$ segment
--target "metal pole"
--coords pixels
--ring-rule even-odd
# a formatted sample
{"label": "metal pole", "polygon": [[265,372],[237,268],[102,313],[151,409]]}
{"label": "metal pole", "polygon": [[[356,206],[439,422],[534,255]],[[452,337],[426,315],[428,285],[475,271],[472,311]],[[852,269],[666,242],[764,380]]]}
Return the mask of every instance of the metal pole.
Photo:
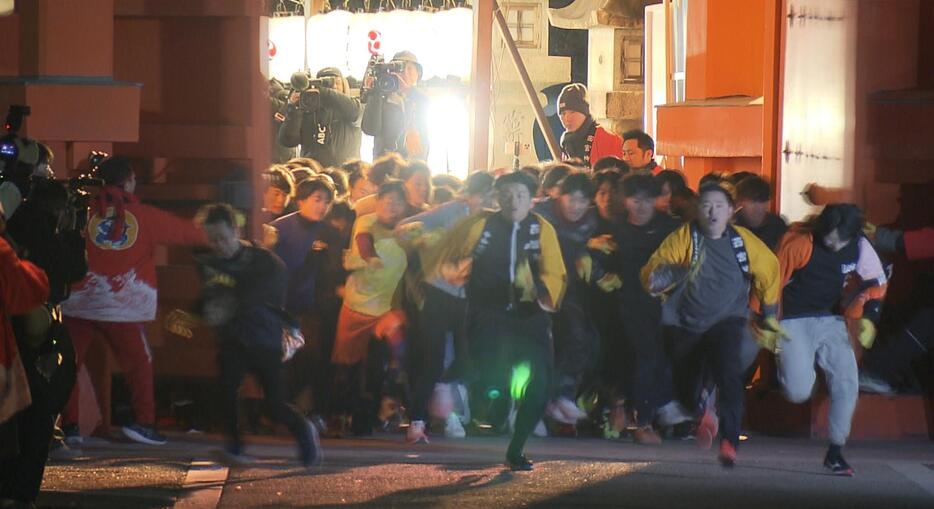
{"label": "metal pole", "polygon": [[553,159],[557,161],[561,160],[561,153],[560,148],[539,100],[537,92],[533,86],[527,70],[509,30],[504,16],[496,0],[493,0],[494,12],[494,19],[509,51],[513,62],[519,75],[524,89],[535,114],[536,119],[544,135]]}
{"label": "metal pole", "polygon": [[312,0],[304,0],[303,9],[304,24],[303,25],[303,38],[304,42],[303,51],[303,59],[304,57],[303,70],[310,73],[308,57],[308,21],[312,13],[317,14],[319,7],[314,5],[316,1]]}

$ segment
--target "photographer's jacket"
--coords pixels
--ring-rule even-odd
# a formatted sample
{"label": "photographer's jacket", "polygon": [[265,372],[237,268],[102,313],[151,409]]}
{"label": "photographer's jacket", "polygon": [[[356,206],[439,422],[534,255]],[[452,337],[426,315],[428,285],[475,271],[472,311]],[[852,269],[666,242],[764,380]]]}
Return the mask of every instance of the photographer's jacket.
{"label": "photographer's jacket", "polygon": [[94,201],[87,227],[86,245],[88,264],[88,275],[72,287],[72,294],[62,305],[63,315],[88,320],[112,322],[142,322],[155,320],[157,301],[155,259],[155,248],[159,245],[206,245],[206,240],[203,233],[192,221],[181,219],[159,209],[139,203],[136,197],[114,187],[106,187]]}
{"label": "photographer's jacket", "polygon": [[294,105],[289,104],[286,108],[285,120],[279,129],[278,142],[285,147],[295,147],[301,144],[301,155],[316,160],[324,167],[337,166],[351,159],[359,158],[361,135],[359,123],[361,112],[361,105],[359,99],[353,98],[328,88],[319,88],[320,106],[316,111],[305,111]]}
{"label": "photographer's jacket", "polygon": [[374,159],[390,152],[396,152],[408,159],[427,159],[429,148],[429,137],[427,121],[428,97],[416,88],[411,88],[404,97],[397,93],[385,95],[379,94],[369,99],[364,109],[362,124],[363,132],[374,137]]}

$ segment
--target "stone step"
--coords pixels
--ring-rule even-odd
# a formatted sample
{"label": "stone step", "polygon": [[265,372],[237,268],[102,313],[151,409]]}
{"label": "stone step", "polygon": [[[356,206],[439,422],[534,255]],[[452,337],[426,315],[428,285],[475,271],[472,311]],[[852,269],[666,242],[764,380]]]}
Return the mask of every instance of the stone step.
{"label": "stone step", "polygon": [[[901,395],[889,396],[861,393],[853,419],[850,439],[858,440],[934,439],[934,401],[930,396],[916,395]],[[750,390],[746,396],[745,429],[775,436],[800,436],[826,440],[828,433],[829,396],[823,392],[816,393],[809,402],[801,404],[787,402],[779,391],[760,391]]]}

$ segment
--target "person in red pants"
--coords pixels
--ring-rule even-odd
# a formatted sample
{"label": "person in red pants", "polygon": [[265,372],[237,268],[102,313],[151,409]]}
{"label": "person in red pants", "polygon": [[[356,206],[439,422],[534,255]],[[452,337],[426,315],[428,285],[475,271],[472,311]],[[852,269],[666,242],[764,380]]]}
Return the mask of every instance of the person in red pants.
{"label": "person in red pants", "polygon": [[[152,355],[142,324],[155,319],[157,303],[156,276],[154,253],[158,245],[206,245],[206,240],[202,231],[192,222],[181,219],[161,210],[141,203],[135,194],[136,176],[127,158],[116,156],[104,160],[97,169],[97,175],[106,185],[92,203],[86,234],[86,245],[89,270],[87,276],[73,286],[71,296],[62,303],[64,321],[74,344],[78,369],[83,364],[89,347],[94,340],[106,341],[121,366],[131,393],[134,421],[121,429],[127,438],[145,444],[162,445],[166,438],[155,431]],[[77,384],[61,417],[67,444],[79,444],[82,440],[78,427],[79,417],[78,399],[79,388]]]}

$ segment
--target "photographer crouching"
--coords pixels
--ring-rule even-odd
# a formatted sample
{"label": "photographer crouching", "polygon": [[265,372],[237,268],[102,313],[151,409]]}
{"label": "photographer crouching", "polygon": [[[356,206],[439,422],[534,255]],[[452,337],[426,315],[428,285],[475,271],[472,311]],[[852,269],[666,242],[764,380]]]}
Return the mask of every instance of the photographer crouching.
{"label": "photographer crouching", "polygon": [[379,56],[372,60],[365,74],[363,92],[366,103],[363,114],[362,125],[363,132],[374,137],[374,159],[390,152],[397,152],[407,159],[427,159],[429,147],[427,117],[428,97],[417,87],[422,75],[422,68],[414,54],[409,51],[401,51],[388,63],[381,62]]}
{"label": "photographer crouching", "polygon": [[[17,112],[13,106],[7,122],[11,132],[0,141],[0,175],[5,215],[8,219],[2,248],[3,270],[18,270],[28,276],[30,267],[41,269],[47,282],[42,290],[36,284],[14,290],[6,288],[8,275],[3,275],[3,320],[9,316],[31,403],[2,425],[0,441],[0,501],[33,502],[38,495],[48,453],[55,419],[66,403],[75,381],[74,349],[61,320],[60,303],[68,298],[70,285],[84,277],[87,268],[82,231],[87,208],[87,194],[81,187],[95,184],[92,178],[80,177],[70,180],[67,186],[55,180],[50,166],[54,155],[47,147],[36,141],[16,136],[16,128],[23,118],[10,122],[11,117],[28,115],[28,107]],[[7,406],[9,394],[0,395],[0,406]],[[37,302],[31,297],[40,292],[45,299]],[[34,266],[16,259],[17,255]]]}
{"label": "photographer crouching", "polygon": [[323,167],[338,166],[348,160],[359,157],[361,137],[360,124],[361,104],[359,99],[350,97],[350,85],[339,70],[333,66],[318,71],[316,79],[311,79],[303,71],[292,74],[291,85],[292,91],[286,108],[285,119],[279,129],[278,142],[285,147],[295,147],[301,144],[301,156],[317,160]]}

